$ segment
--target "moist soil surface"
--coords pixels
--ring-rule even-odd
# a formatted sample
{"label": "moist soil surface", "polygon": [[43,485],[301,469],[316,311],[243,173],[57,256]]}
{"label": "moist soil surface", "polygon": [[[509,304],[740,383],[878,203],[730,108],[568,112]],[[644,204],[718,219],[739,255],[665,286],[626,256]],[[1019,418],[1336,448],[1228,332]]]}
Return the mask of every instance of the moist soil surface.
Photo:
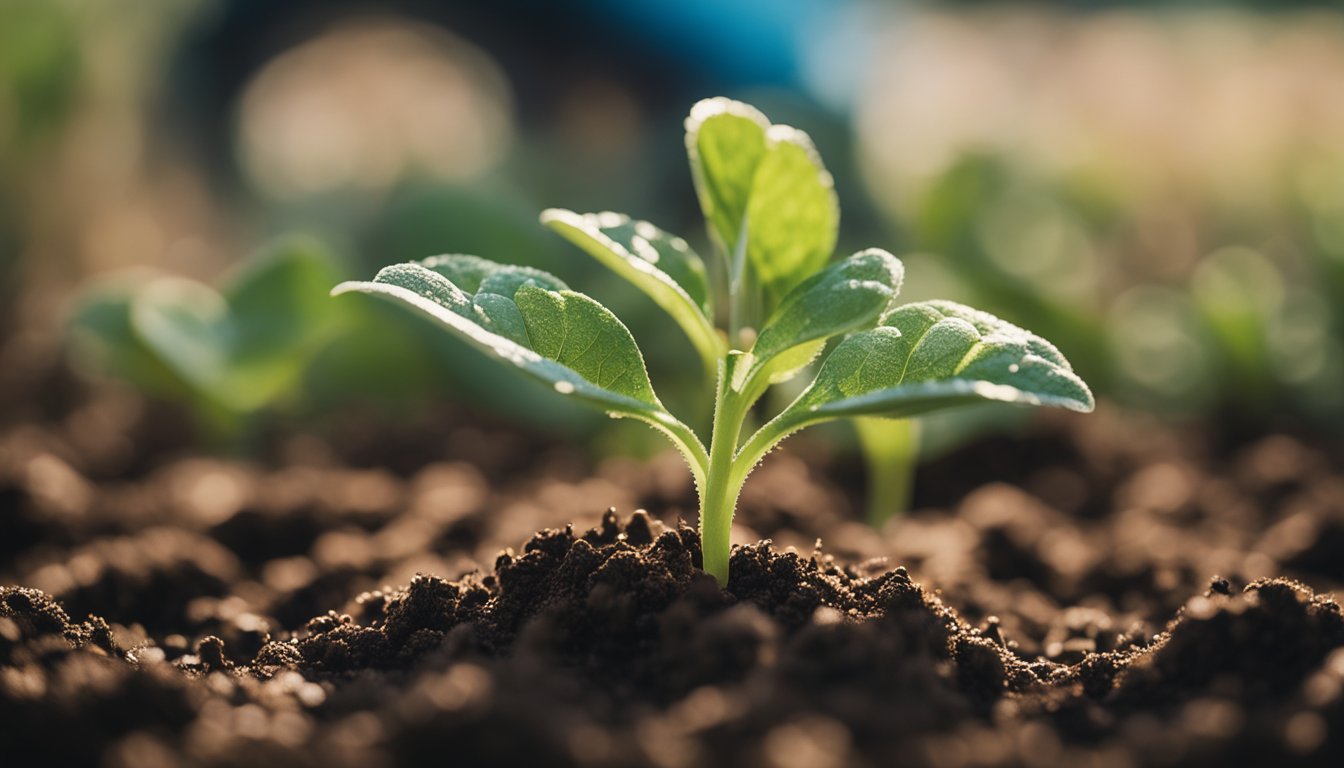
{"label": "moist soil surface", "polygon": [[1284,434],[1245,439],[1163,429],[1106,409],[1088,418],[1044,417],[1028,437],[989,439],[923,468],[915,512],[876,530],[857,521],[861,480],[852,460],[802,452],[772,454],[747,484],[726,588],[700,572],[693,487],[678,459],[586,461],[573,450],[450,414],[421,429],[393,429],[368,418],[330,426],[327,436],[278,439],[262,464],[201,457],[183,449],[169,418],[130,398],[107,394],[18,411],[0,426],[0,672],[0,764],[136,766],[564,765],[569,766],[1133,766],[1344,765],[1344,617],[1330,593],[1344,580],[1344,478],[1338,453]]}

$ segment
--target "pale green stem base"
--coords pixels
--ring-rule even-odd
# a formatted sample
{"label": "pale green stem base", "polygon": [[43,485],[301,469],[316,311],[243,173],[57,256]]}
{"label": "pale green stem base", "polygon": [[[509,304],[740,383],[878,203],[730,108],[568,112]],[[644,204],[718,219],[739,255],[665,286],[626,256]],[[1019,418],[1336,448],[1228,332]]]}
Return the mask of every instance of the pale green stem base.
{"label": "pale green stem base", "polygon": [[919,423],[913,419],[887,419],[866,417],[855,419],[855,425],[867,469],[867,519],[872,526],[880,527],[892,518],[908,511],[912,496],[914,473],[918,462],[919,444]]}
{"label": "pale green stem base", "polygon": [[745,477],[739,477],[733,465],[738,441],[749,403],[729,386],[729,366],[725,366],[725,374],[721,378],[711,438],[707,482],[701,499],[700,524],[703,564],[703,568],[725,586],[728,580],[731,545],[730,538],[732,518]]}

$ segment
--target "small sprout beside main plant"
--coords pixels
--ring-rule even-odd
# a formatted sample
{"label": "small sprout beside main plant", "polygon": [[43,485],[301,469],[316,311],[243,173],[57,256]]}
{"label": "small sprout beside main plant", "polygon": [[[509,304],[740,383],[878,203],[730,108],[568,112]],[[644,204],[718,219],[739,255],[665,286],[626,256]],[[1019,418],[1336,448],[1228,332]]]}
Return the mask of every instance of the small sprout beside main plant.
{"label": "small sprout beside main plant", "polygon": [[[724,584],[728,579],[731,521],[742,485],[759,461],[787,436],[812,424],[853,417],[911,418],[938,409],[985,401],[1055,406],[1086,412],[1093,408],[1092,394],[1064,357],[1047,341],[986,313],[944,300],[895,305],[903,274],[902,262],[884,250],[870,249],[831,264],[838,226],[838,208],[831,179],[804,132],[773,124],[749,105],[717,97],[696,104],[687,121],[687,145],[697,192],[723,269],[717,280],[686,242],[648,223],[612,213],[584,214],[549,209],[541,220],[651,297],[684,330],[714,382],[714,417],[707,447],[695,430],[669,412],[654,393],[640,350],[624,324],[605,307],[542,271],[453,254],[384,268],[373,281],[341,283],[332,293],[361,292],[389,298],[419,310],[474,345],[505,360],[560,393],[586,401],[614,417],[639,419],[665,434],[688,461],[699,494],[703,568]],[[835,339],[810,384],[790,405],[747,435],[752,410],[765,392],[808,368]],[[716,323],[715,305],[727,307],[727,323]]]}
{"label": "small sprout beside main plant", "polygon": [[213,439],[227,444],[238,439],[253,415],[297,396],[307,367],[334,336],[334,322],[340,316],[327,297],[330,285],[341,277],[323,246],[311,238],[292,236],[277,241],[216,287],[182,277],[142,272],[102,282],[79,298],[71,319],[72,340],[80,358],[91,361],[95,367],[131,382],[145,392],[187,404],[196,415],[197,426]]}

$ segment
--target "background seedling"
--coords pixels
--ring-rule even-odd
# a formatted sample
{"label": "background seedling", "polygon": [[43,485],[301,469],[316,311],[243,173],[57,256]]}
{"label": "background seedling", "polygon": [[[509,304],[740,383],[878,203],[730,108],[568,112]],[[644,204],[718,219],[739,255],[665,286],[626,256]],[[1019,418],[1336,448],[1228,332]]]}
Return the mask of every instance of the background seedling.
{"label": "background seedling", "polygon": [[[602,409],[613,417],[642,420],[667,436],[687,460],[699,493],[703,568],[724,583],[728,578],[731,521],[740,490],[757,463],[787,436],[810,425],[853,417],[910,418],[935,410],[986,401],[1092,410],[1092,394],[1064,357],[1047,341],[988,314],[952,302],[931,301],[895,306],[904,271],[899,259],[872,248],[831,264],[839,214],[830,179],[805,133],[773,124],[750,106],[723,98],[695,104],[685,126],[692,173],[719,260],[716,278],[684,241],[650,224],[617,215],[546,211],[542,220],[646,293],[679,324],[715,376],[713,421],[707,445],[696,430],[664,408],[653,389],[640,350],[624,324],[603,306],[541,270],[501,265],[472,256],[452,255],[386,267],[370,282],[343,282],[333,293],[364,293],[388,298],[424,313],[458,336],[566,395]],[[753,431],[750,424],[753,408],[770,387],[793,378],[817,359],[834,339],[811,383],[788,406]],[[716,324],[716,305],[727,308],[726,323]]]}
{"label": "background seedling", "polygon": [[371,298],[336,307],[329,299],[330,285],[347,277],[345,266],[317,240],[307,236],[288,236],[277,241],[216,285],[141,268],[97,281],[76,300],[70,323],[73,362],[83,372],[123,379],[152,399],[175,404],[191,412],[197,435],[209,448],[229,453],[259,449],[258,441],[276,432],[265,420],[320,430],[333,413],[373,409],[386,417],[403,420],[423,418],[423,406],[446,392],[540,428],[575,434],[596,426],[589,412],[564,402],[531,402],[527,383],[487,360],[462,360],[465,344],[443,334],[435,323]]}
{"label": "background seedling", "polygon": [[321,246],[308,239],[294,236],[267,249],[219,289],[183,277],[141,273],[127,275],[92,289],[79,303],[72,322],[74,341],[103,369],[128,380],[146,392],[190,404],[200,426],[217,439],[234,440],[245,427],[246,417],[293,394],[308,365],[332,336],[334,310],[323,297],[337,273]]}
{"label": "background seedling", "polygon": [[861,417],[853,420],[859,447],[864,459],[868,480],[866,504],[866,518],[875,528],[909,508],[913,491],[914,472],[919,459],[920,447],[920,424],[914,419],[888,419],[877,417]]}

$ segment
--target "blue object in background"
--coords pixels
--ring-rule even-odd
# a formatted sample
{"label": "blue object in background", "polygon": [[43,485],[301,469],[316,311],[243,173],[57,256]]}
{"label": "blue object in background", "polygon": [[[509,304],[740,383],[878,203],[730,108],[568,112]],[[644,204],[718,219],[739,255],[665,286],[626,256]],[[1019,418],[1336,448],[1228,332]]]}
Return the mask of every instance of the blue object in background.
{"label": "blue object in background", "polygon": [[647,40],[663,53],[730,87],[773,86],[794,89],[801,85],[803,70],[802,44],[812,26],[854,4],[849,0],[675,0],[592,0],[592,8],[610,17],[616,26],[626,26],[634,36]]}

